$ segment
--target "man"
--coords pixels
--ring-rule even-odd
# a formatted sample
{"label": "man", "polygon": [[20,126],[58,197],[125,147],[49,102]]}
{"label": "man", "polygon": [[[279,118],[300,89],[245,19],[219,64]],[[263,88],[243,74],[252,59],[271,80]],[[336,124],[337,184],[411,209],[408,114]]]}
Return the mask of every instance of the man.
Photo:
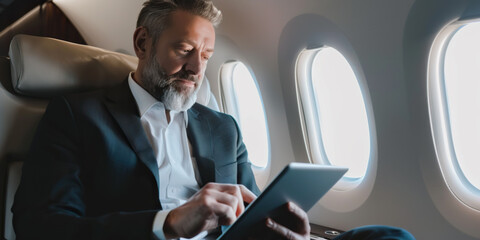
{"label": "man", "polygon": [[[195,103],[196,93],[202,81],[207,62],[213,53],[215,38],[214,26],[221,20],[221,14],[209,0],[150,0],[145,3],[139,17],[134,35],[134,50],[140,61],[136,71],[129,75],[127,80],[113,88],[90,93],[79,94],[52,100],[39,126],[28,157],[24,165],[22,179],[13,205],[15,231],[19,239],[161,239],[201,237],[214,232],[219,226],[232,224],[244,208],[243,202],[249,203],[259,194],[239,129],[232,117],[214,111]],[[288,203],[283,210],[293,224],[286,227],[271,219],[266,219],[263,238],[308,239],[310,229],[307,214],[293,203]],[[372,232],[368,229],[357,231],[361,233]]]}

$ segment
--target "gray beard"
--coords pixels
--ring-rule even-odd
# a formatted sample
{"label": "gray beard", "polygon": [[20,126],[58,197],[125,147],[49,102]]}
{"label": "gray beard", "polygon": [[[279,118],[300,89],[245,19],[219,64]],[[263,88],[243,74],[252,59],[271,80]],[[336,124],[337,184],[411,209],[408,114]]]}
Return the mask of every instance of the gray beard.
{"label": "gray beard", "polygon": [[142,81],[144,89],[152,95],[153,97],[162,102],[167,110],[181,111],[185,111],[192,107],[197,98],[198,86],[193,90],[189,88],[183,88],[180,86],[177,87],[174,79],[182,78],[191,80],[198,84],[199,82],[196,76],[190,75],[183,70],[169,76],[165,72],[159,65],[154,56],[151,56],[148,63],[143,70],[142,75]]}

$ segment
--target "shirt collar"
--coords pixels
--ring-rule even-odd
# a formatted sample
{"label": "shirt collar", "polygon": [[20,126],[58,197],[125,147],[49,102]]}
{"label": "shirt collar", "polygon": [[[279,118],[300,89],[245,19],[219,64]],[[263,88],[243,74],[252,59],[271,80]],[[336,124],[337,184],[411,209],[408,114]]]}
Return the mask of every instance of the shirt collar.
{"label": "shirt collar", "polygon": [[[144,89],[135,81],[132,79],[133,72],[131,72],[128,77],[128,83],[133,96],[137,104],[139,111],[140,117],[141,117],[154,105],[159,105],[160,108],[164,111],[165,109],[164,104],[155,98],[149,93]],[[185,121],[185,124],[187,127],[188,123],[188,116],[187,111],[182,111],[180,112],[171,110],[170,112],[171,114],[172,120],[174,116],[175,116],[179,113],[183,113],[183,117]]]}

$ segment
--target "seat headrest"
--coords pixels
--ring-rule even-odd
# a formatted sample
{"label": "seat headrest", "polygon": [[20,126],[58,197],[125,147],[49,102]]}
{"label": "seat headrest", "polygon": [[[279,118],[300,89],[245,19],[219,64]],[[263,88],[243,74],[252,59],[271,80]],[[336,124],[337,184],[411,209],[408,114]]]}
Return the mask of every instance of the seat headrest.
{"label": "seat headrest", "polygon": [[10,45],[9,55],[11,60],[11,73],[13,89],[18,94],[31,97],[50,98],[56,95],[89,90],[114,85],[126,79],[126,76],[137,67],[138,60],[137,57],[110,51],[90,46],[73,43],[51,38],[23,35],[17,35],[13,39]]}

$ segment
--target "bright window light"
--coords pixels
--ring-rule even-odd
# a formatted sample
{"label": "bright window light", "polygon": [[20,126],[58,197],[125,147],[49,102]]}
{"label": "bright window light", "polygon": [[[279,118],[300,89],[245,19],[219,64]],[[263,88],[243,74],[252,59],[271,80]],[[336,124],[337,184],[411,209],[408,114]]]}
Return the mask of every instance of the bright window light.
{"label": "bright window light", "polygon": [[454,152],[459,167],[464,176],[475,188],[480,189],[480,82],[480,23],[476,22],[462,26],[452,37],[447,46],[445,54],[444,65],[444,75],[445,93],[448,112],[448,116]]}
{"label": "bright window light", "polygon": [[358,178],[363,177],[367,168],[370,152],[370,137],[365,106],[358,82],[354,73],[350,65],[342,54],[333,48],[324,48],[317,53],[312,65],[312,79],[319,118],[322,137],[326,154],[329,160],[333,165],[348,166],[350,169],[345,177]]}
{"label": "bright window light", "polygon": [[222,66],[220,75],[223,93],[222,94],[222,99],[224,103],[224,110],[235,117],[240,126],[245,144],[249,153],[249,158],[253,165],[260,168],[264,168],[268,165],[269,157],[269,140],[267,128],[265,111],[259,90],[253,75],[242,62],[237,61],[227,63]]}
{"label": "bright window light", "polygon": [[299,56],[297,63],[297,78],[298,90],[302,107],[306,139],[311,159],[316,163],[349,167],[349,170],[345,176],[346,179],[359,180],[365,176],[370,158],[371,144],[369,127],[365,103],[359,83],[352,68],[344,56],[334,48],[326,47],[309,50],[304,50]]}

